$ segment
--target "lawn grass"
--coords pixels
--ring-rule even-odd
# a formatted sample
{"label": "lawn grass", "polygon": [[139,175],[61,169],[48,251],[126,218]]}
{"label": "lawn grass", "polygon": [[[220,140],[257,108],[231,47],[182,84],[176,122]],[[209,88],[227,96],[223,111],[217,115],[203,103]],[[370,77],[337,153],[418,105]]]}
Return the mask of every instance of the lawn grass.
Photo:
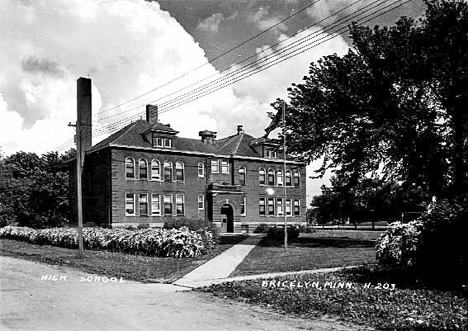
{"label": "lawn grass", "polygon": [[375,256],[375,241],[379,236],[381,232],[371,231],[335,230],[330,231],[324,230],[318,230],[318,232],[301,234],[298,238],[289,242],[287,251],[285,251],[282,240],[264,238],[248,255],[237,267],[229,277],[269,273],[296,271],[335,267],[351,266],[376,263]]}
{"label": "lawn grass", "polygon": [[8,256],[57,265],[62,265],[76,268],[89,273],[101,274],[110,277],[122,277],[126,280],[133,280],[143,282],[171,283],[207,261],[213,258],[232,246],[232,244],[221,244],[207,254],[194,258],[184,258],[152,257],[114,252],[85,250],[84,258],[77,258],[77,249],[71,249],[47,245],[38,245],[14,240],[4,239],[0,239],[0,255]]}
{"label": "lawn grass", "polygon": [[[304,318],[331,316],[341,320],[380,330],[467,330],[467,290],[441,290],[421,283],[412,275],[402,271],[397,272],[379,269],[373,266],[352,269],[331,273],[306,274],[268,279],[259,279],[225,283],[196,290],[210,292],[217,296],[269,307],[281,312]],[[349,287],[338,285],[350,283]]]}

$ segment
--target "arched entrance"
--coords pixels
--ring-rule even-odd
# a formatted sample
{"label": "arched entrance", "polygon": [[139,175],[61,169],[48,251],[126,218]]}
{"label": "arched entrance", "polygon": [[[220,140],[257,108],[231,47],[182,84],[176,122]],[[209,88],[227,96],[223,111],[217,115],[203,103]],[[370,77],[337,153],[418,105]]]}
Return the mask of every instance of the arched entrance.
{"label": "arched entrance", "polygon": [[224,204],[221,208],[222,228],[222,232],[227,233],[233,233],[234,231],[234,211],[232,206],[228,204]]}

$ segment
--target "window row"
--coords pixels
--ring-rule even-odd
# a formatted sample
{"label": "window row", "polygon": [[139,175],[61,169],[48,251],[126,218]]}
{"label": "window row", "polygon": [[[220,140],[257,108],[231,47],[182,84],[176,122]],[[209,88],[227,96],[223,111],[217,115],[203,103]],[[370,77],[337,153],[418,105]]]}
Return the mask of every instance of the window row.
{"label": "window row", "polygon": [[[125,163],[125,177],[128,179],[136,179],[164,181],[185,181],[185,167],[183,162],[176,162],[175,165],[170,161],[166,161],[162,164],[154,158],[149,165],[147,159],[139,159],[137,169],[135,161],[131,158],[126,158]],[[198,163],[198,177],[204,177],[204,168],[203,163]]]}
{"label": "window row", "polygon": [[[282,185],[298,187],[300,186],[300,173],[296,171],[292,172],[289,170],[286,171],[285,176],[283,170],[277,170],[276,172],[272,169],[268,169],[268,171],[260,167],[259,172],[259,185],[284,186]],[[245,169],[239,169],[239,174],[241,185],[246,185],[242,183],[242,179],[245,184]]]}
{"label": "window row", "polygon": [[[185,216],[185,194],[161,194],[163,195],[152,193],[125,193],[125,215],[128,216],[173,216]],[[204,195],[198,195],[198,210],[204,210],[204,202],[205,200]]]}
{"label": "window row", "polygon": [[300,216],[300,199],[289,199],[285,201],[285,207],[284,204],[284,198],[259,198],[259,215],[280,216],[284,216],[284,207],[287,216]]}

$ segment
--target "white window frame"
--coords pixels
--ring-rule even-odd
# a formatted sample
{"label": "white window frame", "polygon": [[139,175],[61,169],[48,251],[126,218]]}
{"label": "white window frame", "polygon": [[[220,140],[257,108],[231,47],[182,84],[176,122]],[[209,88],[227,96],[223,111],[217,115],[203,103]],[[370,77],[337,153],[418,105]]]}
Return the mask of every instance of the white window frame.
{"label": "white window frame", "polygon": [[[176,194],[176,212],[176,216],[185,216],[185,198],[184,194]],[[183,213],[179,214],[178,206],[181,205],[182,205],[182,212]],[[181,203],[178,201],[180,197],[181,199]]]}
{"label": "white window frame", "polygon": [[198,210],[204,210],[204,195],[198,195]]}
{"label": "white window frame", "polygon": [[[301,186],[300,173],[298,171],[294,171],[293,174],[292,182],[292,186],[296,187],[300,187]],[[296,177],[298,180],[297,186],[296,183]]]}
{"label": "white window frame", "polygon": [[[267,214],[266,203],[266,199],[264,198],[259,198],[259,214],[261,216],[266,216]],[[260,207],[263,206],[263,214],[261,213],[261,209]],[[264,203],[261,203],[262,202]]]}
{"label": "white window frame", "polygon": [[[161,179],[161,164],[158,159],[153,159],[151,162],[151,177],[150,175],[151,180],[158,181],[162,180]],[[157,164],[157,166],[159,174],[156,178],[154,178],[153,173],[153,164]]]}
{"label": "white window frame", "polygon": [[[292,201],[293,200],[290,199],[286,200],[285,210],[286,212],[286,216],[292,216]],[[288,209],[288,205],[289,207],[289,212]]]}
{"label": "white window frame", "polygon": [[[151,194],[151,215],[154,216],[161,216],[161,196],[158,194],[153,194],[155,193]],[[157,197],[157,208],[153,209],[155,199],[153,198]]]}
{"label": "white window frame", "polygon": [[217,158],[216,160],[212,159],[211,162],[211,172],[214,173],[219,173],[219,161]]}
{"label": "white window frame", "polygon": [[284,206],[283,204],[284,198],[277,198],[276,201],[276,208],[277,216],[284,216]]}
{"label": "white window frame", "polygon": [[[204,164],[205,163],[199,162],[198,165],[198,177],[205,177]],[[200,172],[201,169],[201,174]]]}
{"label": "white window frame", "polygon": [[276,182],[277,186],[283,186],[284,184],[284,174],[282,170],[278,170],[276,173]]}
{"label": "white window frame", "polygon": [[[139,159],[138,168],[138,177],[139,179],[143,179],[148,180],[148,162],[145,158],[141,158]],[[141,164],[142,160],[145,165],[146,169],[146,178],[142,178],[141,175]]]}
{"label": "white window frame", "polygon": [[229,162],[226,160],[221,160],[221,173],[225,174],[229,174]]}
{"label": "white window frame", "polygon": [[[292,172],[289,170],[287,170],[285,174],[285,181],[284,185],[285,185],[289,187],[293,186],[293,179]],[[287,183],[287,179],[288,177],[290,178],[290,184],[288,185]],[[288,176],[288,172],[289,174],[289,176]]]}
{"label": "white window frame", "polygon": [[[276,175],[274,170],[272,169],[268,169],[266,176],[266,184],[270,186],[274,186],[275,184],[275,179]],[[273,183],[270,184],[270,177],[271,175],[273,179]]]}
{"label": "white window frame", "polygon": [[[246,168],[245,166],[241,166],[240,168],[239,166],[238,173],[239,179],[239,183],[241,186],[245,186],[246,184],[246,176],[247,178],[246,172],[247,174]],[[243,176],[243,183],[241,182],[240,177]]]}
{"label": "white window frame", "polygon": [[[294,216],[300,216],[301,212],[301,203],[300,199],[294,199],[293,204],[293,211],[292,211]],[[296,215],[296,212],[296,207],[298,207],[298,211]],[[297,201],[297,206],[296,204]]]}
{"label": "white window frame", "polygon": [[[166,215],[173,216],[174,212],[173,203],[173,198],[172,194],[167,194],[163,195],[163,203],[164,215]],[[166,214],[166,197],[169,197],[171,207],[171,211],[170,214]]]}
{"label": "white window frame", "polygon": [[[185,180],[185,167],[183,162],[177,161],[179,162],[176,162],[175,179],[175,181],[184,182]],[[178,179],[177,177],[179,176],[177,174],[178,170],[182,170],[182,179]],[[180,169],[179,167],[180,165]]]}
{"label": "white window frame", "polygon": [[[264,168],[259,168],[259,185],[266,185],[267,181],[267,177],[266,173],[267,174]],[[263,184],[260,179],[261,173],[263,170]]]}
{"label": "white window frame", "polygon": [[[129,157],[128,156],[125,160],[125,178],[128,179],[136,179],[136,171],[135,160],[133,158]],[[127,170],[128,166],[127,161],[131,161],[132,163],[133,173],[133,177],[128,177],[127,174]]]}
{"label": "white window frame", "polygon": [[[135,193],[131,193],[127,192],[125,194],[125,215],[128,216],[136,216],[136,197]],[[128,196],[130,195],[132,196],[133,206],[133,213],[128,213],[127,210],[127,196]]]}
{"label": "white window frame", "polygon": [[164,146],[162,147],[167,148],[172,148],[172,139],[168,138],[164,138]]}
{"label": "white window frame", "polygon": [[[267,215],[270,216],[274,216],[275,214],[275,198],[267,198]],[[272,202],[273,212],[274,213],[270,214],[270,202]]]}
{"label": "white window frame", "polygon": [[[148,193],[139,193],[138,198],[138,207],[139,215],[142,216],[149,216],[149,204]],[[142,197],[146,196],[146,202],[143,203],[146,203],[146,213],[142,213],[142,207],[141,209],[142,201]]]}
{"label": "white window frame", "polygon": [[[166,181],[171,182],[174,180],[173,167],[173,165],[171,161],[166,160],[165,162],[164,160],[163,167],[162,180],[166,182]],[[166,180],[166,164],[170,165],[170,169],[171,173],[170,180]]]}

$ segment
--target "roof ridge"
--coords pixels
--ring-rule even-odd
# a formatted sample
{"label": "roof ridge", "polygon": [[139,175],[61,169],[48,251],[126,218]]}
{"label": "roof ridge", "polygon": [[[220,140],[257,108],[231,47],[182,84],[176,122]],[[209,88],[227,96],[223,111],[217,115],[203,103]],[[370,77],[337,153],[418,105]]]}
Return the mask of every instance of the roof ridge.
{"label": "roof ridge", "polygon": [[240,134],[241,137],[240,137],[236,147],[234,151],[233,155],[236,155],[238,151],[239,148],[244,136],[244,134],[242,131]]}
{"label": "roof ridge", "polygon": [[232,135],[221,139],[223,140],[227,140],[223,145],[218,148],[218,150],[221,150],[228,145],[233,137],[237,136],[237,134],[234,134]]}

